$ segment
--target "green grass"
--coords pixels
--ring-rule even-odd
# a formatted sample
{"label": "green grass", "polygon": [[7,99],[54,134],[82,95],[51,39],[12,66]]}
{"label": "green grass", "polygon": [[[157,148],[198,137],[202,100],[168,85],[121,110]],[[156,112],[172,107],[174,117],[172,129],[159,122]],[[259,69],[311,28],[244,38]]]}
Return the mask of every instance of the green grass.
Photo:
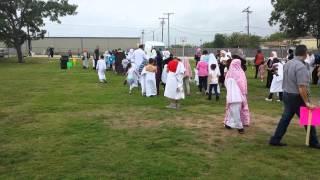
{"label": "green grass", "polygon": [[[319,151],[304,147],[305,131],[298,126],[297,119],[291,125],[285,139],[290,146],[283,148],[275,148],[267,146],[267,141],[272,134],[281,114],[282,105],[278,103],[266,103],[263,98],[268,94],[268,90],[264,88],[264,84],[252,78],[252,68],[248,71],[249,87],[249,104],[252,115],[252,126],[247,131],[245,135],[240,135],[235,131],[227,131],[222,127],[225,105],[225,91],[220,102],[213,101],[209,102],[203,96],[195,95],[196,87],[193,87],[193,95],[182,102],[182,109],[178,111],[165,109],[168,102],[164,97],[148,98],[141,97],[137,89],[131,97],[128,93],[128,87],[122,85],[124,78],[108,72],[107,76],[109,83],[105,85],[97,84],[97,74],[91,70],[83,70],[79,64],[70,71],[60,70],[57,62],[50,62],[46,59],[27,59],[27,63],[18,65],[14,59],[5,60],[1,59],[0,67],[0,179],[260,179],[318,179],[320,173],[317,160],[320,156]],[[318,95],[320,90],[313,86],[313,94]]]}

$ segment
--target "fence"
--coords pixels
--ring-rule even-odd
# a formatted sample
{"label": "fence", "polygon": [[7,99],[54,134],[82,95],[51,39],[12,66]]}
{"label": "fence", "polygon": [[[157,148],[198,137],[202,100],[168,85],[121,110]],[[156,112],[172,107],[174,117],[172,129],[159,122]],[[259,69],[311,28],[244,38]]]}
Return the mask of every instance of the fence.
{"label": "fence", "polygon": [[[266,57],[270,56],[270,55],[272,51],[276,51],[277,52],[279,57],[281,58],[285,58],[287,55],[288,48],[274,48],[272,49],[263,49],[262,51]],[[246,57],[255,57],[256,53],[257,53],[257,49],[242,49]],[[194,48],[185,48],[184,53],[185,53],[184,56],[192,57],[195,55],[196,49]],[[183,48],[173,48],[169,50],[176,56],[183,56]],[[205,50],[206,50],[210,53],[215,53],[219,50],[221,50],[221,48],[203,48],[202,51]],[[230,50],[231,53],[235,52],[238,49],[234,48],[224,48],[224,50]]]}

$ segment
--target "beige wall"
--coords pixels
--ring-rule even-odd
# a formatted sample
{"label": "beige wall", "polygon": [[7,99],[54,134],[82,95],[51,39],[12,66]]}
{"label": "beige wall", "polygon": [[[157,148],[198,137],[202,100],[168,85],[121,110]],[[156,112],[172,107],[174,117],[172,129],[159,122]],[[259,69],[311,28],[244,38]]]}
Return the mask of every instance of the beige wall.
{"label": "beige wall", "polygon": [[101,51],[116,49],[121,48],[121,49],[125,49],[136,48],[140,40],[139,38],[79,38],[69,38],[65,37],[67,38],[47,38],[35,41],[32,41],[33,52],[37,54],[41,54],[45,53],[45,52],[48,47],[53,47],[55,48],[55,52],[60,53],[66,52],[70,49],[75,55],[79,50],[80,52],[82,48],[87,49],[91,52],[93,52],[97,45],[99,46]]}
{"label": "beige wall", "polygon": [[[82,48],[87,49],[91,52],[93,52],[97,45],[100,47],[100,51],[103,52],[107,50],[111,50],[120,48],[126,50],[132,48],[137,48],[140,41],[140,38],[106,38],[100,37],[102,38],[79,37],[71,38],[66,37],[58,38],[53,37],[49,38],[45,38],[40,40],[36,40],[32,41],[32,51],[38,54],[45,54],[48,47],[54,47],[56,53],[63,53],[69,51],[67,50],[72,50],[73,54],[77,54],[79,49],[80,52]],[[23,46],[23,51],[28,52],[26,42]],[[6,47],[4,43],[0,42],[0,48]]]}
{"label": "beige wall", "polygon": [[317,40],[315,39],[298,39],[300,42],[300,44],[303,44],[307,46],[309,50],[310,49],[317,49]]}

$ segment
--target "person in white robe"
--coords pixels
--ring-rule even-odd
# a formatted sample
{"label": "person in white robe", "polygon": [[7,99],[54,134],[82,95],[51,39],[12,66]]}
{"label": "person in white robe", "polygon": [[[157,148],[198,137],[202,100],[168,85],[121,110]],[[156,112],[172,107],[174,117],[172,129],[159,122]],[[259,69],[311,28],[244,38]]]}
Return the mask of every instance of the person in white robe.
{"label": "person in white robe", "polygon": [[156,78],[157,67],[155,65],[155,61],[154,59],[150,59],[149,62],[149,64],[143,68],[141,75],[141,79],[140,77],[141,83],[142,95],[148,97],[152,97],[157,95]]}
{"label": "person in white robe", "polygon": [[149,58],[155,59],[157,55],[156,49],[154,47],[151,52],[151,57]]}
{"label": "person in white robe", "polygon": [[88,54],[87,50],[84,50],[82,59],[83,61],[83,69],[88,69],[89,67],[89,62],[88,58],[89,54]]}
{"label": "person in white robe", "polygon": [[139,69],[139,68],[144,61],[148,60],[147,56],[144,50],[144,45],[140,45],[138,49],[134,51],[131,59],[133,61],[130,63],[134,63],[136,68],[137,68],[138,71]]}
{"label": "person in white robe", "polygon": [[167,65],[168,64],[164,65],[163,72],[162,70],[161,80],[164,85],[166,84],[167,80],[167,76],[168,74],[167,69]]}
{"label": "person in white robe", "polygon": [[167,72],[168,72],[167,80],[165,89],[164,96],[170,99],[171,102],[169,106],[166,107],[168,108],[175,109],[179,109],[180,107],[179,100],[184,99],[185,97],[185,95],[183,87],[183,81],[185,70],[184,66],[180,60],[176,59],[174,59],[168,63],[168,68]]}
{"label": "person in white robe", "polygon": [[105,73],[107,68],[106,65],[103,54],[98,61],[97,64],[96,69],[98,73],[99,80],[101,83],[105,83],[107,82],[106,79]]}
{"label": "person in white robe", "polygon": [[133,63],[133,59],[134,49],[130,49],[126,57],[127,60],[131,63]]}
{"label": "person in white robe", "polygon": [[270,89],[270,93],[268,98],[266,98],[266,101],[271,101],[273,100],[273,96],[276,92],[279,96],[279,99],[276,101],[280,102],[282,101],[283,95],[283,65],[276,57],[273,61],[273,69],[274,73],[273,78]]}
{"label": "person in white robe", "polygon": [[127,76],[127,82],[129,86],[129,94],[132,94],[132,90],[137,87],[138,87],[138,75],[136,71],[136,67],[135,69],[134,64],[129,63],[127,69],[128,67]]}

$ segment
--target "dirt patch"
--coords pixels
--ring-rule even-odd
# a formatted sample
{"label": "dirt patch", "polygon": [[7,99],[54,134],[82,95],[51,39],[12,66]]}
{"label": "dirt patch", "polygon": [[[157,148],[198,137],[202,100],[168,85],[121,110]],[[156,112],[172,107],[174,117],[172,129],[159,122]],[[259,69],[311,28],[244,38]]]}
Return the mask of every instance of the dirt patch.
{"label": "dirt patch", "polygon": [[104,124],[108,126],[113,129],[120,129],[153,128],[160,128],[161,126],[174,127],[179,127],[188,129],[195,132],[199,137],[199,141],[209,144],[213,145],[221,143],[227,141],[231,137],[233,138],[241,136],[242,138],[249,139],[254,139],[256,134],[261,133],[272,134],[280,118],[275,118],[265,115],[251,113],[251,126],[248,128],[246,128],[246,132],[244,135],[240,135],[236,130],[226,130],[223,123],[224,115],[196,115],[198,116],[176,114],[174,117],[170,118],[165,115],[162,119],[157,117],[161,110],[157,110],[146,108],[142,110],[138,111],[134,109],[129,109],[124,112],[114,112],[100,110],[98,111],[93,111],[85,113],[84,112],[82,116],[90,118],[97,118],[103,120]]}

